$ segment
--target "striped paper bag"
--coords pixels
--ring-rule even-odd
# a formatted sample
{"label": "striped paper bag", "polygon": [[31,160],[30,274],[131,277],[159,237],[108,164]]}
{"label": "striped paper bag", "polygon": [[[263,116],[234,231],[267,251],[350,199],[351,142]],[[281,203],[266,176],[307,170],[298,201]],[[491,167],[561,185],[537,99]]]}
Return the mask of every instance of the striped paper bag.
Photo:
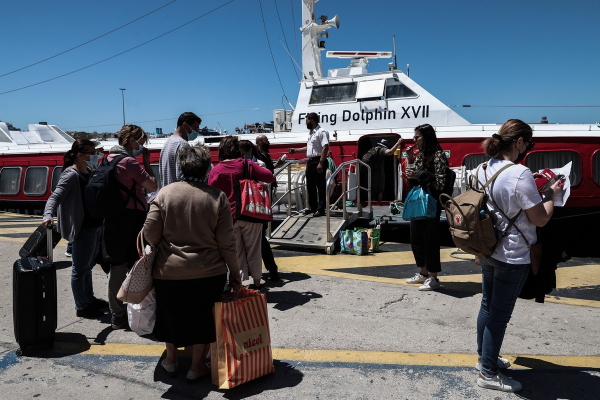
{"label": "striped paper bag", "polygon": [[215,303],[214,314],[216,329],[216,343],[211,344],[211,370],[212,382],[221,389],[229,389],[274,371],[269,329],[266,296],[258,291],[242,288],[237,299]]}

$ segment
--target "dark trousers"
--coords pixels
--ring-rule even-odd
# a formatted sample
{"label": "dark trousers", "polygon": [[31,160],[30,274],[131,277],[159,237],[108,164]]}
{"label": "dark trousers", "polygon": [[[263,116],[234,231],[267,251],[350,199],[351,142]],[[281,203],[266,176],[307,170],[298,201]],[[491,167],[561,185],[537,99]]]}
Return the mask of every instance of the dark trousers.
{"label": "dark trousers", "polygon": [[439,228],[440,214],[438,211],[437,218],[410,221],[410,238],[411,246],[415,259],[416,263],[419,268],[425,268],[429,272],[437,273],[441,271],[440,254],[440,241]]}
{"label": "dark trousers", "polygon": [[278,268],[275,262],[271,247],[266,237],[266,232],[268,225],[267,223],[263,223],[262,236],[261,249],[262,259],[265,265],[265,268],[270,272],[277,272]]}
{"label": "dark trousers", "polygon": [[320,211],[324,213],[325,212],[326,198],[326,170],[324,165],[321,173],[317,173],[317,167],[319,164],[319,157],[308,160],[306,166],[306,182],[309,200],[309,207],[312,212]]}

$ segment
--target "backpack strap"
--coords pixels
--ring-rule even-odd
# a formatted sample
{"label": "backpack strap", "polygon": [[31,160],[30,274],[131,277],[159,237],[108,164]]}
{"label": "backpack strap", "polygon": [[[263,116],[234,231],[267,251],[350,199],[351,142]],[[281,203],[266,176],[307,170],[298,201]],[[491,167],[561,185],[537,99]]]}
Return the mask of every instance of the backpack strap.
{"label": "backpack strap", "polygon": [[500,238],[504,238],[508,234],[508,230],[514,225],[515,228],[525,241],[528,248],[532,248],[529,242],[522,232],[515,223],[518,218],[521,214],[523,210],[521,209],[513,218],[509,218],[504,212],[498,205],[495,201],[493,197],[493,183],[499,174],[499,173],[515,164],[504,166],[501,170],[495,173],[490,180],[487,180],[487,172],[486,175],[486,182],[485,187],[492,183],[490,190],[490,195],[489,197],[500,212],[509,222],[507,226],[503,232]]}
{"label": "backpack strap", "polygon": [[[147,204],[142,203],[142,202],[138,197],[135,192],[136,182],[134,181],[130,189],[117,180],[115,175],[115,181],[120,190],[127,194],[127,197],[124,204],[128,204],[129,200],[132,199],[141,206],[144,211],[147,211]],[[121,160],[131,156],[123,154],[114,157],[110,164],[112,171]],[[106,156],[103,161],[108,158]]]}

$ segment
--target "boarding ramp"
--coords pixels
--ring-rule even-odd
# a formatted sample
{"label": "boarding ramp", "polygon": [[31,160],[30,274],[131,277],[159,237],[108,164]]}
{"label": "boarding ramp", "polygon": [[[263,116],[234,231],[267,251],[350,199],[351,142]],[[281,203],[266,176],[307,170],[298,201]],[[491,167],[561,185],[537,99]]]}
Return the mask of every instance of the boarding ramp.
{"label": "boarding ramp", "polygon": [[[287,171],[287,184],[285,192],[273,202],[272,207],[278,207],[285,200],[287,207],[287,215],[285,219],[272,233],[268,233],[269,243],[290,247],[321,249],[333,255],[335,244],[339,239],[339,232],[359,218],[372,218],[373,212],[371,201],[371,169],[366,163],[357,159],[341,163],[326,181],[326,193],[331,194],[331,189],[336,185],[336,176],[341,175],[341,194],[331,205],[330,196],[326,198],[326,216],[314,218],[311,214],[305,215],[300,212],[302,201],[300,193],[307,186],[302,182],[292,179],[292,165],[306,162],[306,159],[287,161],[281,168],[275,171],[276,178],[283,171]],[[356,171],[360,163],[367,168],[368,174],[367,186],[361,186],[359,173],[357,175],[356,186],[347,187],[347,171],[352,165]],[[356,191],[356,211],[347,210],[346,202],[351,191]],[[360,196],[362,191],[356,189],[364,189],[367,193],[367,209],[363,208]],[[296,211],[292,213],[292,208],[295,203]]]}

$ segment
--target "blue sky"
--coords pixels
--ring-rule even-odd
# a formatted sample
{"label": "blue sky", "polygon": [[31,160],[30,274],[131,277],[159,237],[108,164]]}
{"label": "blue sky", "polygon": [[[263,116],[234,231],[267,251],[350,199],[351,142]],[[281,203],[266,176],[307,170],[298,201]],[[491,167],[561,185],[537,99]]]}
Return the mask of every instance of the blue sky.
{"label": "blue sky", "polygon": [[[392,51],[392,35],[396,34],[398,67],[405,72],[409,62],[411,78],[446,104],[497,105],[600,105],[600,23],[600,2],[596,0],[569,1],[547,0],[456,0],[390,1],[322,0],[315,4],[317,15],[340,16],[340,30],[330,29],[326,45],[328,50]],[[46,121],[67,130],[116,132],[122,123],[121,87],[125,87],[125,110],[127,123],[137,123],[150,132],[161,126],[164,132],[173,131],[178,115],[184,111],[195,111],[211,129],[219,124],[230,132],[244,123],[271,121],[273,108],[282,108],[282,90],[277,79],[265,36],[258,0],[236,0],[217,11],[151,43],[108,61],[69,76],[23,90],[0,95],[0,119],[25,130],[30,122]],[[67,0],[45,1],[21,0],[1,3],[2,22],[0,75],[44,59],[109,31],[166,4],[172,0],[106,0],[98,2]],[[66,54],[30,68],[0,78],[0,93],[27,86],[86,66],[140,44],[201,15],[228,1],[177,0],[159,11],[116,32]],[[551,122],[572,123],[594,123],[600,120],[600,108],[474,108],[455,110],[472,123],[498,123],[514,117],[537,123],[544,114]],[[298,92],[298,79],[287,54],[279,42],[283,36],[273,0],[261,0],[274,56],[287,97],[294,106]],[[294,22],[298,41],[301,18],[300,0],[276,0],[290,51],[296,57]],[[326,59],[323,52],[324,70],[348,66],[348,60]],[[389,60],[371,60],[370,72],[385,70]],[[260,107],[255,111],[233,112]],[[295,20],[291,17],[293,1]]]}

